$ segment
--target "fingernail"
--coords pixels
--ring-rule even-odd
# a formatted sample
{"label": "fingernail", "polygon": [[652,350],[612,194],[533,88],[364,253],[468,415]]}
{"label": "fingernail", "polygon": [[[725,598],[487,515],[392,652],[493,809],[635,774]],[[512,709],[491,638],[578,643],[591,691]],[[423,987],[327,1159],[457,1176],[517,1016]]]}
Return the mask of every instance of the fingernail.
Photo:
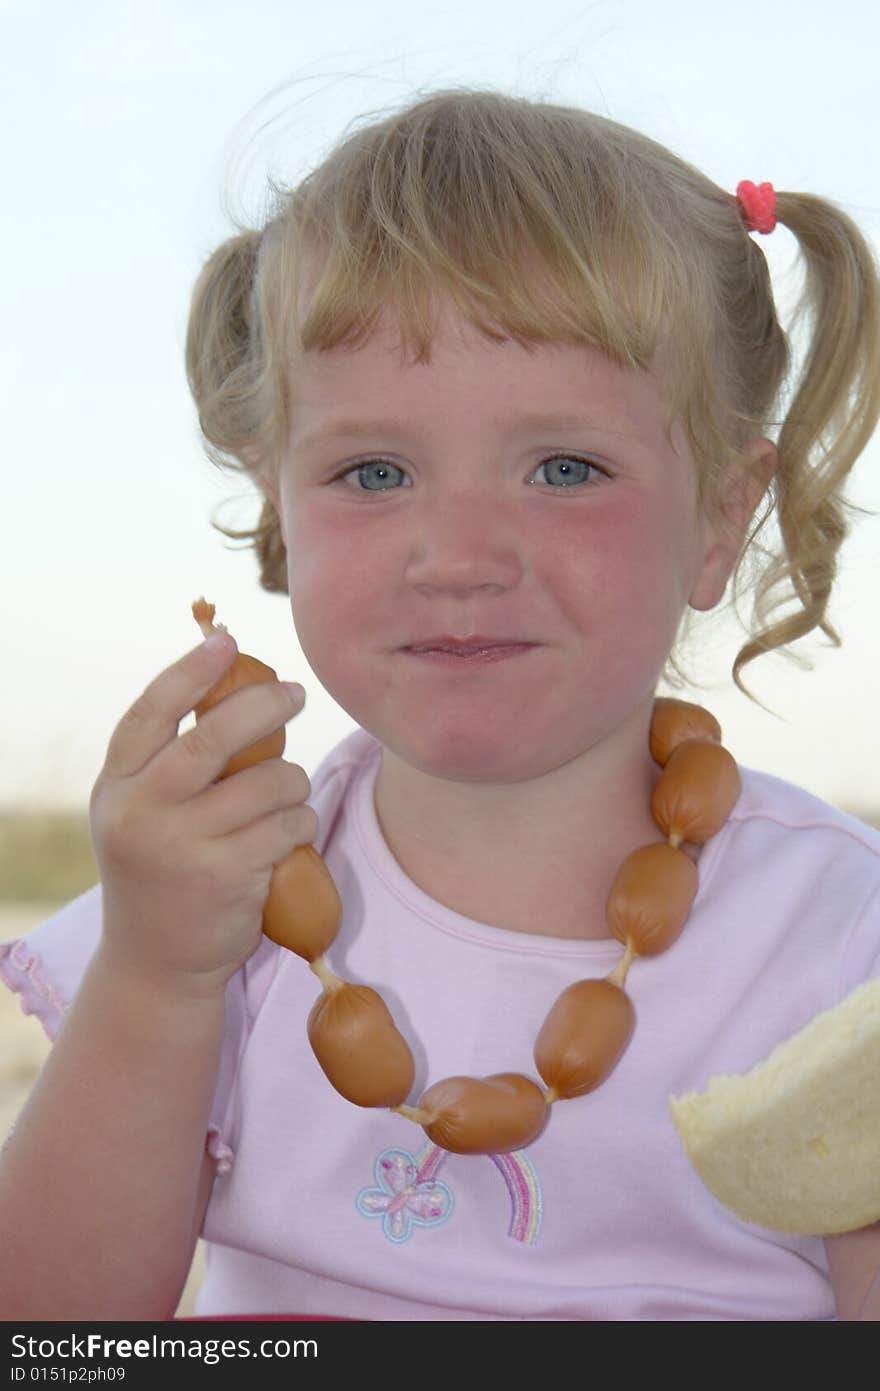
{"label": "fingernail", "polygon": [[285,681],[281,684],[283,684],[290,693],[294,700],[298,703],[302,702],[305,698],[305,690],[301,683]]}

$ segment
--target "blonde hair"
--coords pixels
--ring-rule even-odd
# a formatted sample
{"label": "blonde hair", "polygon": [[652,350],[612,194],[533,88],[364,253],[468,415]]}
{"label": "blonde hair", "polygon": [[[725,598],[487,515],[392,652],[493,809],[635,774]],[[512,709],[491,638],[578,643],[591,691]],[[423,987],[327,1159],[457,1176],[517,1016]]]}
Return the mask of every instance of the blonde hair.
{"label": "blonde hair", "polygon": [[[665,148],[630,128],[580,109],[466,87],[440,90],[350,134],[292,190],[269,182],[276,203],[264,229],[241,229],[208,258],[194,288],[186,344],[186,366],[206,451],[214,463],[259,478],[276,478],[289,423],[287,372],[292,354],[366,342],[382,309],[395,311],[405,351],[428,362],[438,295],[450,297],[472,324],[495,340],[505,335],[522,344],[562,341],[595,345],[619,366],[647,369],[662,346],[671,420],[682,421],[697,464],[697,501],[717,517],[721,483],[740,447],[752,436],[766,436],[778,445],[778,468],[764,496],[764,511],[742,543],[732,580],[734,601],[739,597],[747,557],[760,549],[765,563],[752,577],[754,615],[748,639],[733,661],[733,680],[752,699],[739,674],[744,665],[819,628],[839,647],[841,640],[825,615],[847,526],[842,485],[880,417],[880,299],[877,268],[865,238],[843,210],[817,196],[777,191],[776,216],[797,237],[806,271],[798,318],[808,320],[809,340],[799,381],[790,385],[790,343],[778,320],[766,258],[742,220],[736,198]],[[255,546],[264,590],[287,592],[286,557],[276,512],[267,500],[256,528],[217,530]],[[318,251],[318,270],[301,323],[296,312],[307,255]],[[781,542],[763,548],[756,539],[775,511]],[[666,673],[674,686],[689,680],[671,654]],[[774,415],[789,384],[792,398],[783,419]],[[771,622],[772,615],[794,599],[796,611]]]}

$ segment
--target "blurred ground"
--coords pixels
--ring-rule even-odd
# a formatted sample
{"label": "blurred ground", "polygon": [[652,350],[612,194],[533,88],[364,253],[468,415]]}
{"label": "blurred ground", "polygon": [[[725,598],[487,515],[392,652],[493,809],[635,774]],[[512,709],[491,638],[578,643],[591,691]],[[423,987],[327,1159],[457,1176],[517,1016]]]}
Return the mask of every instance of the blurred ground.
{"label": "blurred ground", "polygon": [[[26,1099],[51,1046],[37,1018],[23,1013],[19,996],[0,983],[0,1145],[6,1137]],[[0,902],[0,940],[23,932],[45,919],[60,905],[56,902],[8,903]],[[176,1313],[192,1315],[196,1291],[204,1275],[203,1244],[199,1241],[189,1278]]]}

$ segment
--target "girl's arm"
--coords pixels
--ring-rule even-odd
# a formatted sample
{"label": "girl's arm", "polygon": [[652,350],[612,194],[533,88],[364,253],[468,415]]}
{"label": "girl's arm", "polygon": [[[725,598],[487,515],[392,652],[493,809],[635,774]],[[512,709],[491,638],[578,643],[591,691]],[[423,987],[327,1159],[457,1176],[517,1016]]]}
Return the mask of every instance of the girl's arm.
{"label": "girl's arm", "polygon": [[880,1221],[868,1227],[824,1238],[829,1264],[829,1272],[839,1319],[850,1321],[880,1321]]}
{"label": "girl's arm", "polygon": [[[159,1320],[172,1317],[190,1267],[211,1176],[203,1155],[223,1036],[225,986],[262,941],[262,916],[275,866],[317,834],[317,814],[304,802],[311,788],[304,770],[281,759],[284,726],[303,703],[303,692],[278,683],[269,667],[254,677],[254,658],[239,658],[235,642],[220,630],[151,681],[116,726],[90,800],[90,829],[102,887],[102,935],[50,1055],[0,1160],[0,1317],[63,1320],[82,1318]],[[197,726],[179,735],[180,720],[200,710]]]}
{"label": "girl's arm", "polygon": [[0,1159],[0,1316],[5,1319],[165,1320],[173,1317],[189,1272],[215,1162],[205,1154],[205,1140],[217,1075],[224,1020],[224,992],[175,993],[110,966],[99,948],[89,965],[50,1054]]}

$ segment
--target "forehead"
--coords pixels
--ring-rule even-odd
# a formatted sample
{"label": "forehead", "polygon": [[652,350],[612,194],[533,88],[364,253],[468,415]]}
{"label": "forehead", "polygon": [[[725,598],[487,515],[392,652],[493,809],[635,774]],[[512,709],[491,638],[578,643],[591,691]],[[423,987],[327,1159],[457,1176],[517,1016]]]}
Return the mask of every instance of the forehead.
{"label": "forehead", "polygon": [[618,367],[597,348],[581,343],[521,343],[509,337],[491,338],[448,303],[441,308],[425,362],[406,357],[399,326],[387,309],[380,314],[371,337],[361,345],[309,351],[293,357],[290,368],[290,402],[294,437],[339,427],[340,422],[434,411],[470,414],[474,419],[490,414],[573,415],[584,412],[609,427],[663,428],[666,414],[661,379],[653,373]]}

